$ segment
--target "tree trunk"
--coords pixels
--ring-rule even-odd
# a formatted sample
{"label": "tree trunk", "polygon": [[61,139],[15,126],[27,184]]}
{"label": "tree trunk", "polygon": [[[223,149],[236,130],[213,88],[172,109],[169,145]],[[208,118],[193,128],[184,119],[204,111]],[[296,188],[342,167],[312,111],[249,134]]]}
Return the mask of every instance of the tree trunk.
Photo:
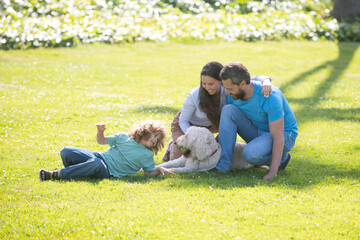
{"label": "tree trunk", "polygon": [[356,16],[360,14],[360,0],[335,0],[333,9],[331,13],[332,16],[338,20],[339,20],[342,18],[349,18],[350,20],[354,20]]}

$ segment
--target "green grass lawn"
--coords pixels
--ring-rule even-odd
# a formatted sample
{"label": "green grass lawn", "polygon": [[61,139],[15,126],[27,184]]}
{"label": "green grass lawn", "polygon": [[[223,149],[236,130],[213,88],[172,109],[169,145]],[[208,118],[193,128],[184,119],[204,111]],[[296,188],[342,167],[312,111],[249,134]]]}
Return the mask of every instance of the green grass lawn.
{"label": "green grass lawn", "polygon": [[[165,43],[161,44],[147,43],[116,45],[87,45],[69,49],[38,49],[23,51],[0,51],[0,239],[38,238],[43,239],[249,239],[360,239],[360,45],[356,43],[310,42],[285,42],[230,43],[218,42],[198,44]],[[228,174],[212,173],[186,174],[149,178],[140,173],[134,176],[100,181],[88,179],[69,181],[40,182],[38,175],[40,168],[51,169],[62,167],[58,151],[65,146],[75,146],[103,152],[107,147],[96,144],[96,122],[107,123],[107,135],[129,130],[134,123],[151,118],[162,121],[169,132],[172,118],[181,107],[188,92],[199,84],[201,67],[212,59],[225,63],[239,61],[245,64],[253,76],[260,74],[269,75],[286,96],[297,118],[300,135],[292,152],[292,159],[285,171],[280,172],[274,181],[263,181],[266,170],[258,169],[237,170]],[[162,152],[154,159],[160,163]]]}

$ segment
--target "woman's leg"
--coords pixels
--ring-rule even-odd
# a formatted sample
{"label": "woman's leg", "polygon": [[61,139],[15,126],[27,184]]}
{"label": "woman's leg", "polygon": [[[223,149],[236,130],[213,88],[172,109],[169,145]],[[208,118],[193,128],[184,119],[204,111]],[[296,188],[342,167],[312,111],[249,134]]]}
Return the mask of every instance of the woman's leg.
{"label": "woman's leg", "polygon": [[[180,125],[179,124],[179,118],[181,113],[181,109],[176,115],[171,125],[172,139],[174,143],[177,139],[179,137],[183,135],[184,135],[184,133],[181,129]],[[170,160],[173,160],[178,158],[182,156],[183,154],[183,152],[174,144],[172,144],[171,149],[170,156]]]}

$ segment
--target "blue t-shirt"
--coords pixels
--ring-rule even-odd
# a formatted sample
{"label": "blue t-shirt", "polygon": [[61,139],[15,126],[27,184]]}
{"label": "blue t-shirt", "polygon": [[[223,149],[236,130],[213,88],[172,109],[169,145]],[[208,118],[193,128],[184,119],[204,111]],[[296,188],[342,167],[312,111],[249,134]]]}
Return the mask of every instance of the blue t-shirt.
{"label": "blue t-shirt", "polygon": [[126,133],[119,133],[121,134],[112,135],[107,137],[108,144],[111,148],[101,154],[105,161],[109,169],[110,175],[117,177],[121,177],[127,175],[132,175],[138,172],[142,168],[146,172],[150,172],[155,170],[155,165],[154,161],[153,154],[148,148],[138,143],[131,138],[131,136]]}
{"label": "blue t-shirt", "polygon": [[272,86],[272,92],[267,99],[261,92],[262,88],[262,82],[252,80],[254,87],[254,91],[252,96],[247,100],[234,100],[231,95],[228,95],[227,100],[227,104],[233,104],[240,108],[250,121],[259,129],[269,132],[269,123],[277,120],[284,116],[284,130],[288,135],[292,132],[298,134],[297,122],[295,116],[290,107],[287,101],[281,91],[277,87]]}

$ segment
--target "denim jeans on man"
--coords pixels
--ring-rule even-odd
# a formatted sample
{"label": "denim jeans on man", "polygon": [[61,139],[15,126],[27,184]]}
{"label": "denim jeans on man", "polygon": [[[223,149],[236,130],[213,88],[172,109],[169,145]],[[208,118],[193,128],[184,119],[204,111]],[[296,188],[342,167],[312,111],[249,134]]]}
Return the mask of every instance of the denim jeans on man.
{"label": "denim jeans on man", "polygon": [[[222,147],[222,151],[220,161],[216,168],[222,172],[226,172],[231,170],[235,141],[236,143],[237,133],[247,144],[243,151],[243,156],[245,160],[254,165],[271,165],[272,155],[273,140],[270,132],[268,132],[258,129],[245,115],[237,106],[228,103],[222,110],[219,129],[219,142]],[[294,146],[297,134],[290,132],[288,133],[284,132],[284,148],[281,163],[285,162],[288,156],[288,153],[292,148]]]}
{"label": "denim jeans on man", "polygon": [[62,179],[68,179],[80,177],[87,177],[87,176],[99,179],[108,178],[110,177],[110,173],[106,164],[103,158],[100,153],[80,148],[70,147],[64,147],[60,152],[61,157],[65,168],[61,170],[60,174]]}

